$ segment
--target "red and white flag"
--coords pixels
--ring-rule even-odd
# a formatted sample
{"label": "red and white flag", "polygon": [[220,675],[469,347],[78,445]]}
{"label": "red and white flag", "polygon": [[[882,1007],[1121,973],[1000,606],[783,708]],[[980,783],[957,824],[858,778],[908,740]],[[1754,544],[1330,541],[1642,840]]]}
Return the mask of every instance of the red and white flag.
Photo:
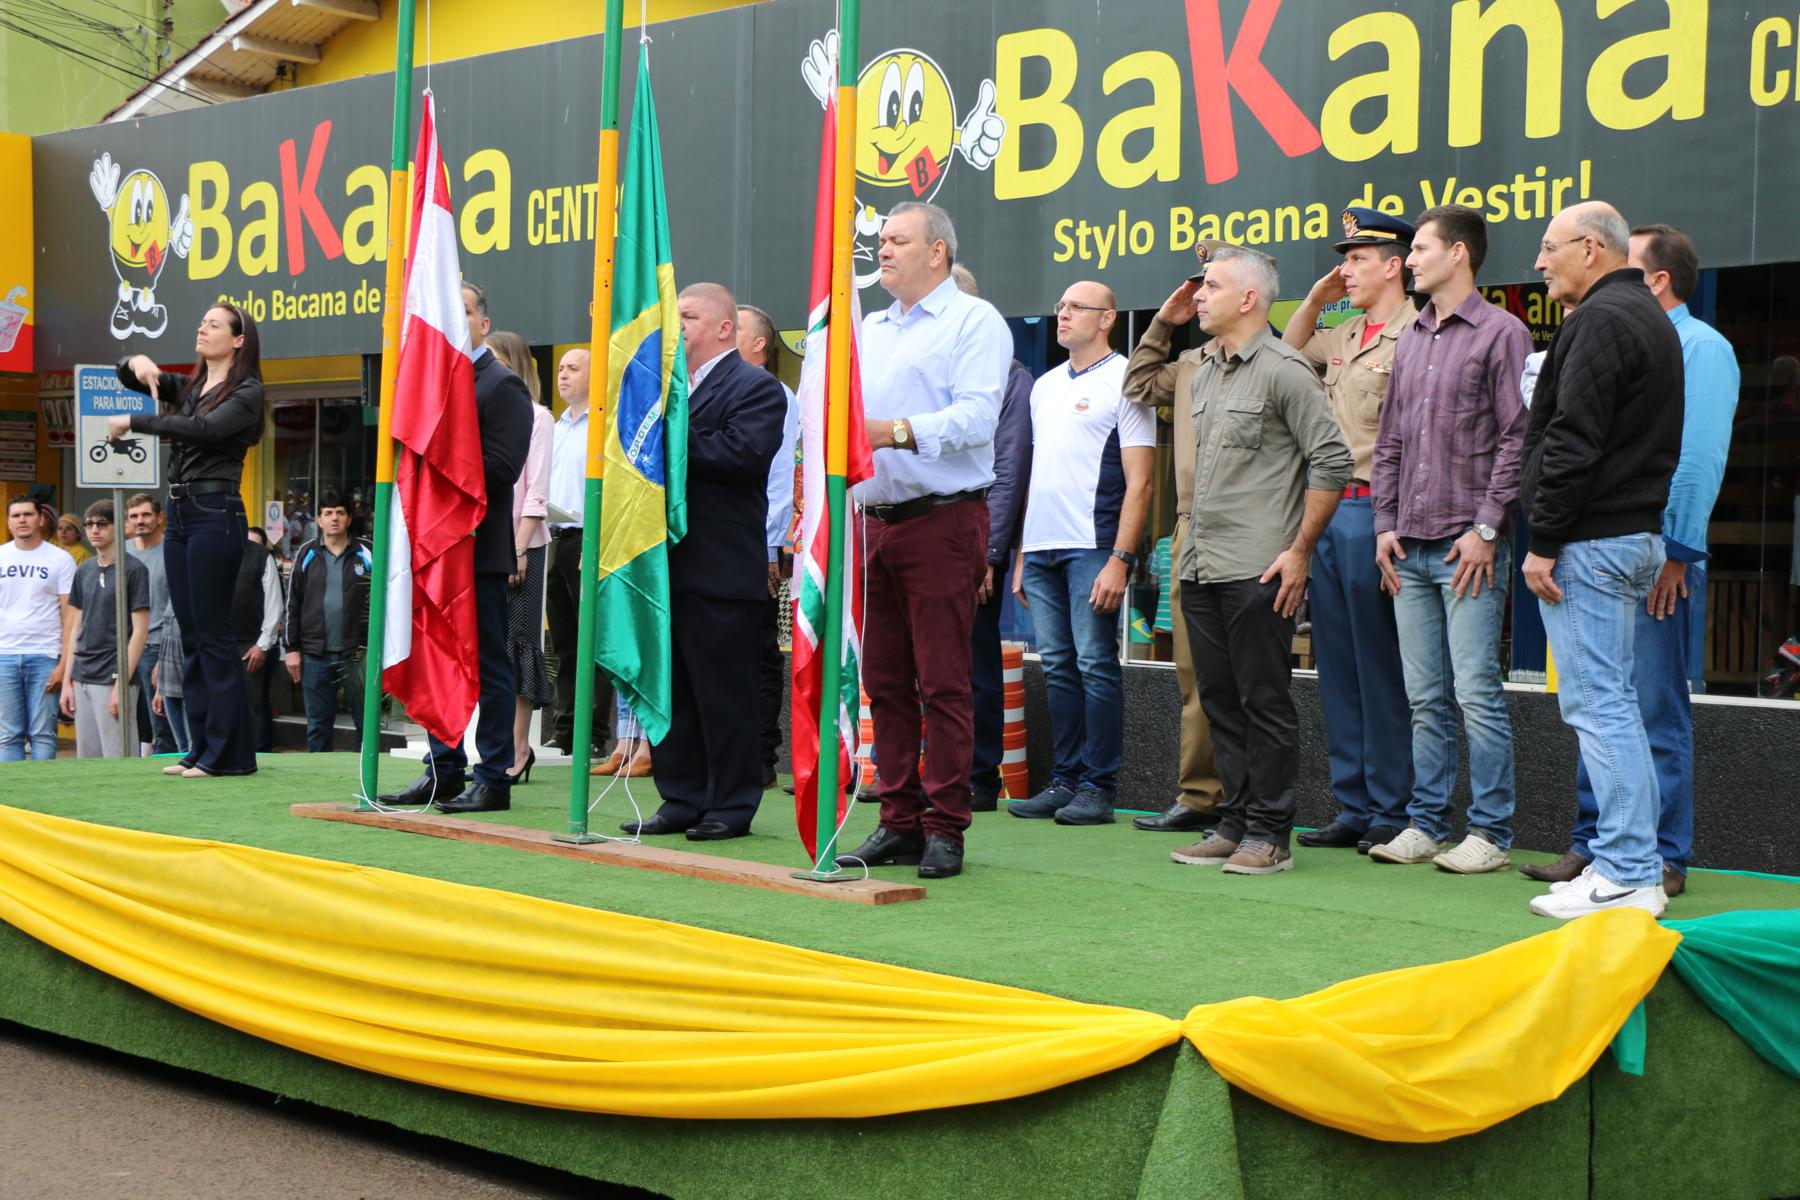
{"label": "red and white flag", "polygon": [[392,426],[397,441],[396,502],[390,518],[383,684],[404,705],[410,718],[447,744],[460,745],[473,713],[479,688],[472,534],[484,515],[487,502],[474,383],[472,346],[462,295],[456,225],[435,127],[435,103],[427,90],[414,169],[410,242],[406,265],[405,298]]}

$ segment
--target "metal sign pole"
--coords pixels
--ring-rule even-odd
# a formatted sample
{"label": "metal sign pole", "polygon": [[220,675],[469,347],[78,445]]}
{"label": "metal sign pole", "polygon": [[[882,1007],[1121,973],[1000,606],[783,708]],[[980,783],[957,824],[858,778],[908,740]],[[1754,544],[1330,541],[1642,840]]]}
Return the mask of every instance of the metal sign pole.
{"label": "metal sign pole", "polygon": [[114,512],[114,560],[115,626],[117,657],[116,674],[118,698],[118,717],[121,758],[133,757],[134,709],[131,699],[128,650],[131,624],[128,593],[128,553],[123,521],[125,492],[115,487],[111,493]]}

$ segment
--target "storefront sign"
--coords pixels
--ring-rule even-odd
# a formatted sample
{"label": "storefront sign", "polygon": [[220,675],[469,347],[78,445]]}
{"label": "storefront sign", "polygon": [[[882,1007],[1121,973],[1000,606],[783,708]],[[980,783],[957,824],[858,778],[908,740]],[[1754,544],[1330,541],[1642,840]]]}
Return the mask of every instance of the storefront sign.
{"label": "storefront sign", "polygon": [[0,478],[12,480],[31,480],[37,478],[36,427],[37,413],[0,410]]}
{"label": "storefront sign", "polygon": [[[1448,201],[1480,208],[1491,225],[1484,282],[1531,281],[1537,243],[1552,212],[1579,199],[1612,199],[1633,222],[1668,221],[1690,230],[1708,267],[1800,259],[1800,224],[1784,219],[1800,175],[1800,16],[1778,0],[1603,0],[1590,6],[1541,0],[1469,0],[1397,6],[1386,0],[994,0],[919,0],[872,10],[863,28],[856,160],[858,277],[871,283],[880,219],[898,201],[927,197],[949,208],[984,294],[1011,315],[1042,314],[1072,279],[1102,279],[1128,308],[1156,307],[1185,275],[1196,239],[1217,237],[1268,248],[1294,297],[1331,265],[1341,209],[1355,202],[1406,215]],[[206,303],[228,295],[257,317],[268,357],[375,352],[380,343],[391,81],[370,77],[35,140],[39,275],[58,284],[40,305],[42,358],[52,366],[136,350],[179,361]],[[681,280],[721,280],[792,327],[802,317],[831,5],[823,0],[776,1],[657,26],[653,48],[676,268]],[[592,261],[599,38],[586,38],[444,64],[432,69],[467,275],[487,285],[496,325],[540,343],[586,340]]]}

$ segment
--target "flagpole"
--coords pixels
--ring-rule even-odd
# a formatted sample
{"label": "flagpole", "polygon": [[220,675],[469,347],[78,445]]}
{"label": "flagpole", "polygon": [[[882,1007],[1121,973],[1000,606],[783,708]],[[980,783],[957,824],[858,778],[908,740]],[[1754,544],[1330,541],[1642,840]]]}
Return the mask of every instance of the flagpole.
{"label": "flagpole", "polygon": [[407,147],[410,130],[414,31],[414,0],[400,0],[398,15],[386,266],[372,542],[372,574],[364,669],[362,740],[357,810],[371,811],[378,783],[382,681],[387,594],[390,518],[395,475],[392,423],[403,311],[404,251],[409,196]]}
{"label": "flagpole", "polygon": [[618,139],[623,0],[607,0],[603,41],[603,65],[593,286],[591,309],[587,457],[581,557],[578,649],[573,662],[564,654],[558,669],[576,671],[572,737],[569,829],[567,835],[555,835],[558,841],[585,843],[603,840],[588,832],[588,788],[593,719],[599,537],[612,315],[618,175]]}
{"label": "flagpole", "polygon": [[844,526],[849,517],[845,500],[848,450],[848,416],[850,389],[851,299],[854,274],[852,230],[854,202],[854,166],[856,119],[856,88],[860,15],[860,0],[839,0],[839,71],[837,100],[831,294],[827,347],[829,373],[826,412],[826,504],[828,519],[824,627],[819,638],[822,660],[816,812],[818,827],[813,875],[819,878],[839,877],[835,851],[842,786],[839,777],[839,714],[842,658]]}

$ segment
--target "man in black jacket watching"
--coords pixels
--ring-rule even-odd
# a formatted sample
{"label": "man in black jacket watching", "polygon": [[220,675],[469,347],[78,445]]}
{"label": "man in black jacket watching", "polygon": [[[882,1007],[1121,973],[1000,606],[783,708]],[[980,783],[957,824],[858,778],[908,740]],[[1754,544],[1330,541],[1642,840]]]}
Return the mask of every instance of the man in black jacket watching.
{"label": "man in black jacket watching", "polygon": [[1520,491],[1531,521],[1531,550],[1521,566],[1525,581],[1539,601],[1554,660],[1564,681],[1558,695],[1564,721],[1575,729],[1598,804],[1598,832],[1587,871],[1531,901],[1537,914],[1564,920],[1609,908],[1640,907],[1660,917],[1667,904],[1658,845],[1659,789],[1646,732],[1631,690],[1636,606],[1643,605],[1664,563],[1662,516],[1680,449],[1684,402],[1683,363],[1678,335],[1636,269],[1628,266],[1629,226],[1611,205],[1591,201],[1565,209],[1549,223],[1536,264],[1551,296],[1569,310],[1539,372],[1525,444]]}
{"label": "man in black jacket watching", "polygon": [[301,686],[307,721],[307,751],[331,751],[339,688],[341,682],[360,744],[362,725],[362,652],[366,643],[367,616],[372,555],[368,542],[349,538],[350,510],[340,494],[325,492],[318,502],[316,518],[319,535],[296,548],[288,588],[283,629],[284,663],[292,681]]}
{"label": "man in black jacket watching", "polygon": [[466,787],[467,757],[462,745],[450,746],[431,738],[426,771],[402,792],[381,795],[383,803],[420,804],[435,803],[442,812],[456,814],[509,809],[516,679],[507,645],[506,579],[517,569],[512,524],[512,489],[521,474],[528,450],[532,423],[530,394],[524,382],[483,346],[491,327],[484,290],[466,281],[462,290],[474,357],[474,383],[486,489],[486,513],[474,534],[474,574],[479,680],[476,745],[480,760],[473,769],[474,781]]}

